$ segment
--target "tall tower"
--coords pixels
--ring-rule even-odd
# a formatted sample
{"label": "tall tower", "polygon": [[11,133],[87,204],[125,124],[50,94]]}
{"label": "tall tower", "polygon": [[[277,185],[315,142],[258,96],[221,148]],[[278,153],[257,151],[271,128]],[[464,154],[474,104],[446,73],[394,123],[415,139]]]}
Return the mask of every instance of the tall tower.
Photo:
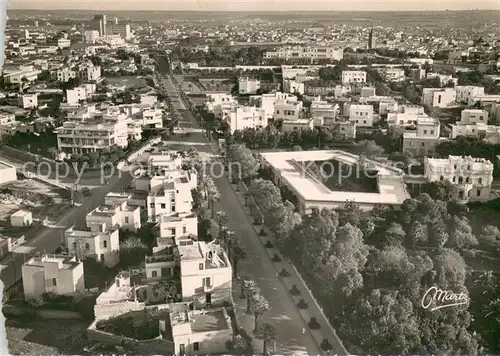
{"label": "tall tower", "polygon": [[368,49],[373,49],[375,45],[375,40],[373,32],[374,32],[373,25],[372,26],[369,32],[368,41]]}
{"label": "tall tower", "polygon": [[107,23],[106,19],[106,15],[95,15],[93,19],[91,21],[91,30],[93,30],[98,31],[100,36],[106,36],[106,27]]}

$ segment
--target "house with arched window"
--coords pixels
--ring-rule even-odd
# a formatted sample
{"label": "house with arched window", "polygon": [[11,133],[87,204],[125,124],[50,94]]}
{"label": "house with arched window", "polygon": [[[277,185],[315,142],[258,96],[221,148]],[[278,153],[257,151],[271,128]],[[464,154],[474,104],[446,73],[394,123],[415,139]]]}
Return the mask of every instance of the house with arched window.
{"label": "house with arched window", "polygon": [[451,183],[455,186],[457,194],[457,198],[462,201],[486,201],[490,199],[491,187],[493,179],[493,165],[490,161],[483,158],[475,158],[468,156],[450,156],[445,159],[441,159],[425,158],[424,165],[425,177],[430,182],[442,182],[447,181]]}

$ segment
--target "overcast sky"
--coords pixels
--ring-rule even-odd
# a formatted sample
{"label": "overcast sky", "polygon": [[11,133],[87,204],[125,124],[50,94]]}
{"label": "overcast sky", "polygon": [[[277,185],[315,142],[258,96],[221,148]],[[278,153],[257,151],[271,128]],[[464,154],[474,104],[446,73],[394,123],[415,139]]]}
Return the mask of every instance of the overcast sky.
{"label": "overcast sky", "polygon": [[111,10],[149,10],[182,11],[307,11],[325,11],[330,10],[344,11],[348,10],[353,11],[435,11],[444,10],[493,9],[500,10],[500,0],[445,0],[439,1],[425,0],[421,1],[413,0],[387,0],[383,1],[377,0],[325,0],[321,1],[307,0],[235,0],[231,1],[211,0],[88,0],[8,0],[8,9],[69,9],[110,11]]}

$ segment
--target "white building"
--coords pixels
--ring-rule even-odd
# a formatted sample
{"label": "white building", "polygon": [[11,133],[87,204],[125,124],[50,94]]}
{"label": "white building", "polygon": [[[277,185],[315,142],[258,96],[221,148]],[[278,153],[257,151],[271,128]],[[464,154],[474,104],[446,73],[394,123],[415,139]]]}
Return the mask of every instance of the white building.
{"label": "white building", "polygon": [[83,86],[79,86],[72,89],[67,89],[66,92],[67,103],[70,105],[78,105],[87,100],[88,97],[87,92],[87,88]]}
{"label": "white building", "polygon": [[301,82],[294,80],[288,79],[284,79],[283,82],[283,91],[287,93],[295,93],[304,94],[305,90],[305,86],[303,82]]}
{"label": "white building", "polygon": [[38,106],[38,93],[30,93],[28,94],[23,94],[22,99],[23,110],[24,109],[30,109],[37,108]]}
{"label": "white building", "polygon": [[284,46],[286,47],[281,47],[273,51],[267,51],[264,55],[265,59],[279,58],[292,59],[306,58],[314,60],[315,59],[328,59],[332,60],[339,61],[343,59],[343,49],[337,48],[330,46]]}
{"label": "white building", "polygon": [[17,180],[17,174],[16,169],[15,167],[4,162],[0,162],[0,185],[8,183]]}
{"label": "white building", "polygon": [[276,102],[275,106],[274,115],[274,120],[285,120],[292,121],[300,119],[303,107],[303,101],[290,101],[286,101]]}
{"label": "white building", "polygon": [[58,40],[58,46],[60,49],[69,48],[71,45],[71,40],[66,38],[62,38]]}
{"label": "white building", "polygon": [[257,91],[260,89],[261,85],[260,80],[256,79],[251,79],[247,77],[245,78],[239,78],[238,81],[238,86],[239,94],[257,94]]}
{"label": "white building", "polygon": [[426,78],[428,79],[439,78],[440,82],[440,85],[443,86],[447,85],[450,82],[452,82],[454,86],[458,84],[458,78],[455,78],[451,75],[435,73],[427,73]]}
{"label": "white building", "polygon": [[159,109],[153,108],[151,109],[147,109],[142,111],[142,119],[141,126],[144,128],[162,128],[163,126],[163,115],[161,110]]}
{"label": "white building", "polygon": [[391,82],[400,82],[405,80],[405,72],[403,68],[386,68],[383,70],[383,74],[386,81]]}
{"label": "white building", "polygon": [[487,105],[500,102],[500,95],[481,95],[479,96],[472,96],[469,100],[468,105],[473,105],[477,103],[481,103],[483,105]]}
{"label": "white building", "polygon": [[114,267],[119,261],[119,231],[116,225],[115,227],[104,227],[97,232],[95,228],[90,231],[86,230],[76,230],[72,227],[65,231],[65,242],[69,253],[79,259],[86,257],[94,258],[109,267]]}
{"label": "white building", "polygon": [[80,68],[80,75],[83,81],[99,81],[101,77],[101,67],[99,66],[88,65]]}
{"label": "white building", "polygon": [[207,100],[205,103],[208,112],[214,112],[214,108],[217,106],[225,104],[233,104],[237,103],[237,99],[230,94],[224,93],[207,93]]}
{"label": "white building", "polygon": [[[286,185],[297,197],[301,211],[309,213],[315,208],[320,209],[324,208],[331,209],[341,206],[347,201],[352,201],[359,205],[362,210],[367,211],[372,209],[377,204],[391,205],[397,207],[410,197],[403,180],[404,172],[400,169],[367,159],[362,164],[359,156],[347,152],[336,150],[329,151],[320,150],[318,151],[279,152],[261,153],[265,163],[272,169],[274,182],[279,186]],[[353,174],[349,175],[344,174],[346,180],[371,179],[375,188],[369,192],[351,191],[335,188],[340,184],[346,184],[336,175],[330,175],[331,172],[325,172],[325,176],[331,176],[328,180],[318,178],[309,170],[310,162],[330,162],[331,165],[325,164],[337,172],[342,167],[350,169]],[[373,174],[368,172],[377,172]]]}
{"label": "white building", "polygon": [[212,243],[208,243],[186,239],[176,241],[180,259],[181,280],[182,288],[182,297],[183,301],[193,301],[197,308],[223,304],[223,302],[231,300],[232,286],[232,269],[228,258],[226,254],[219,245]]}
{"label": "white building", "polygon": [[84,34],[84,39],[85,43],[90,44],[95,44],[99,38],[99,32],[95,30],[86,30]]}
{"label": "white building", "polygon": [[367,79],[367,75],[366,71],[342,71],[342,84],[349,84],[366,83]]}
{"label": "white building", "polygon": [[440,123],[438,119],[430,117],[419,117],[417,120],[417,130],[414,132],[403,132],[403,152],[409,152],[416,156],[420,156],[431,155],[435,153],[435,147],[441,142],[446,140],[446,138],[440,138]]}
{"label": "white building", "polygon": [[486,110],[476,109],[464,109],[461,113],[461,118],[460,122],[468,124],[474,123],[478,123],[487,124],[488,122],[488,113]]}
{"label": "white building", "polygon": [[349,107],[349,121],[354,122],[359,127],[372,127],[373,125],[374,113],[374,109],[372,105],[352,104]]}
{"label": "white building", "polygon": [[18,227],[26,227],[32,225],[33,221],[32,212],[23,210],[19,210],[10,216],[12,217],[10,217],[11,226]]}
{"label": "white building", "polygon": [[166,215],[161,216],[160,221],[160,238],[169,238],[175,241],[176,239],[189,237],[190,236],[198,236],[198,220],[196,214],[188,212],[182,213],[177,213]]}
{"label": "white building", "polygon": [[140,207],[130,206],[125,202],[119,203],[121,204],[105,205],[99,206],[86,215],[86,225],[93,231],[101,232],[101,230],[106,231],[106,229],[112,229],[117,226],[128,229],[135,230],[141,228],[140,213]]}
{"label": "white building", "polygon": [[432,108],[434,107],[445,108],[456,101],[456,92],[454,88],[447,88],[443,89],[437,88],[424,88],[422,94],[422,104],[427,107]]}
{"label": "white building", "polygon": [[38,297],[45,293],[53,293],[61,295],[73,294],[79,292],[83,292],[85,288],[84,283],[84,277],[83,262],[78,262],[75,257],[49,255],[45,255],[41,257],[34,257],[22,265],[22,277],[25,297]]}
{"label": "white building", "polygon": [[398,113],[389,113],[387,117],[387,122],[389,127],[394,126],[399,126],[403,127],[412,126],[416,126],[419,119],[420,118],[424,118],[428,117],[425,113],[423,114],[418,114]]}
{"label": "white building", "polygon": [[39,70],[35,70],[33,65],[28,66],[21,66],[17,69],[13,70],[4,69],[3,74],[4,82],[8,84],[21,84],[24,77],[28,82],[32,82],[38,79],[38,75],[42,72]]}
{"label": "white building", "polygon": [[163,312],[159,324],[161,335],[166,339],[173,340],[173,354],[178,355],[217,354],[227,354],[228,352],[226,345],[227,340],[232,340],[233,336],[233,332],[231,324],[231,320],[225,309],[221,308],[206,310],[193,310],[185,303],[169,304],[168,312]]}
{"label": "white building", "polygon": [[491,186],[493,179],[493,165],[490,161],[483,158],[474,158],[470,156],[450,156],[446,159],[434,159],[426,158],[424,162],[424,166],[426,178],[432,182],[448,181],[452,183],[457,190],[457,196],[460,201],[486,201],[490,199]]}
{"label": "white building", "polygon": [[475,97],[482,96],[485,94],[484,89],[484,87],[478,86],[455,86],[456,94],[456,101],[459,103],[464,104],[468,104],[474,96]]}
{"label": "white building", "polygon": [[332,104],[325,101],[311,101],[310,112],[313,119],[324,118],[334,118],[334,119],[338,117],[340,113],[340,108],[338,104]]}
{"label": "white building", "polygon": [[126,117],[118,115],[114,116],[106,116],[98,112],[92,112],[88,107],[86,111],[82,111],[74,115],[68,117],[69,121],[65,122],[62,126],[56,129],[58,144],[58,149],[67,153],[74,153],[83,154],[91,152],[98,152],[104,150],[108,150],[115,145],[122,148],[128,147],[128,139]]}
{"label": "white building", "polygon": [[275,93],[263,94],[249,97],[249,105],[257,107],[264,110],[268,119],[272,119],[274,115],[275,111],[275,105],[278,103],[297,102],[298,100],[297,96],[288,93],[276,92]]}
{"label": "white building", "polygon": [[313,130],[314,126],[314,122],[315,120],[311,118],[303,118],[305,119],[289,120],[284,120],[282,121],[281,130],[283,132],[289,132],[307,130],[305,131]]}
{"label": "white building", "polygon": [[56,76],[57,80],[63,82],[67,82],[71,79],[72,79],[76,78],[77,74],[77,72],[70,68],[66,67],[59,69],[56,72]]}
{"label": "white building", "polygon": [[268,119],[265,110],[259,109],[261,108],[242,106],[244,107],[235,107],[225,115],[222,119],[227,122],[230,128],[230,132],[233,133],[237,130],[242,130],[248,128],[255,128],[255,129],[267,127],[268,123]]}

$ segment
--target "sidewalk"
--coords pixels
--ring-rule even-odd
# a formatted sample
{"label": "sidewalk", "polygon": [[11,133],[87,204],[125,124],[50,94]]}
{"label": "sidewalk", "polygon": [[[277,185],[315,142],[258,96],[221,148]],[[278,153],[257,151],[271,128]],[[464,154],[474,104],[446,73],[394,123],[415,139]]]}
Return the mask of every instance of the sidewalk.
{"label": "sidewalk", "polygon": [[[297,270],[292,263],[286,260],[276,248],[266,248],[267,254],[271,260],[276,254],[282,260],[279,262],[272,261],[277,274],[284,270],[290,275],[287,277],[280,277],[281,281],[284,285],[289,294],[294,300],[296,307],[305,323],[308,324],[313,316],[320,325],[320,329],[312,330],[309,326],[307,329],[314,339],[320,349],[324,339],[328,340],[331,346],[331,353],[339,355],[348,355],[349,353],[344,347],[341,341],[309,289]],[[261,242],[264,246],[269,240],[275,247],[275,240],[268,228],[263,225],[259,226],[254,226],[257,235],[262,228],[266,232],[266,236],[259,236]],[[239,202],[246,214],[250,216],[250,209],[245,206],[244,191],[236,191],[232,185]],[[307,305],[307,308],[301,310],[297,305],[302,298]],[[294,284],[300,293],[293,295],[290,292]]]}

